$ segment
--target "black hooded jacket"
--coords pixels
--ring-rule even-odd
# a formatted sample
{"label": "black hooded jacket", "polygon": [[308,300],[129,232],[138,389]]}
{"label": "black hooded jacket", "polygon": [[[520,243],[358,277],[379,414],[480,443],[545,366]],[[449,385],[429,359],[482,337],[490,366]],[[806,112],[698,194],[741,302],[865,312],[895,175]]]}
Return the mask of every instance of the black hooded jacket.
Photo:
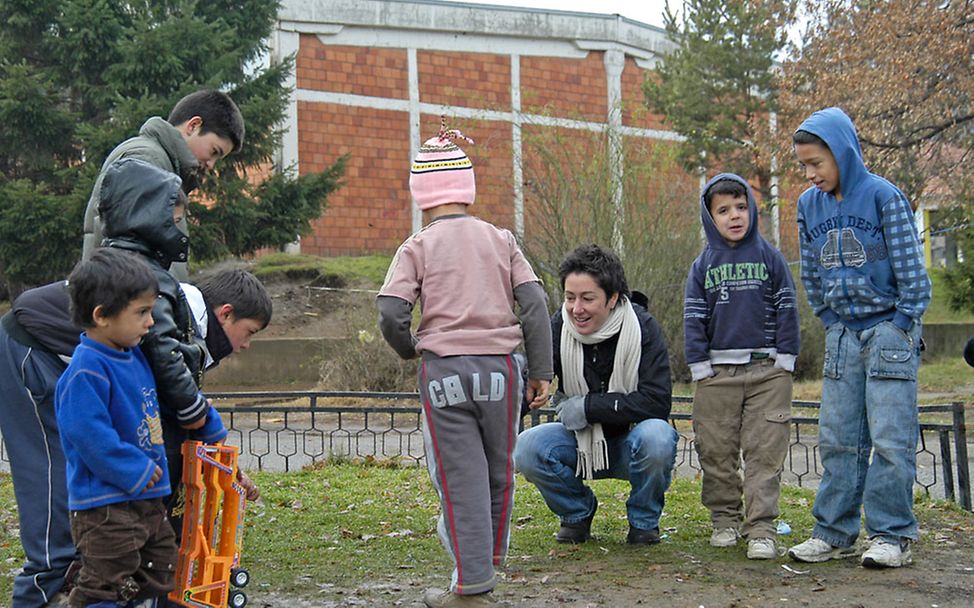
{"label": "black hooded jacket", "polygon": [[182,184],[179,177],[141,160],[129,158],[117,161],[107,168],[102,183],[98,211],[103,223],[105,237],[101,245],[137,252],[144,257],[155,274],[159,284],[159,295],[152,313],[154,324],[142,341],[141,348],[153,370],[163,413],[173,417],[182,425],[193,423],[205,417],[208,411],[208,403],[199,390],[205,361],[205,346],[197,334],[191,310],[178,282],[167,270],[174,261],[186,262],[190,240],[175,224],[172,213]]}

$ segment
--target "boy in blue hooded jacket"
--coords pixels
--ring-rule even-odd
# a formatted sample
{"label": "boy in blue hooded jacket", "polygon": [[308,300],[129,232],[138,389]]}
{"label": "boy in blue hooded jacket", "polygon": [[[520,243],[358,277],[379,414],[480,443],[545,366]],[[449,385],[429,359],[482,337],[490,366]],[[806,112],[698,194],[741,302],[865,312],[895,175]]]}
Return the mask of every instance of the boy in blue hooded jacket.
{"label": "boy in blue hooded jacket", "polygon": [[[693,407],[695,445],[703,472],[701,498],[711,515],[713,530],[709,544],[716,547],[734,547],[741,536],[748,540],[748,559],[771,559],[778,558],[775,520],[779,513],[780,475],[787,452],[793,371],[801,343],[794,285],[785,257],[759,234],[757,206],[751,188],[743,178],[733,174],[719,174],[707,184],[701,196],[701,218],[708,244],[690,268],[685,291],[684,316],[685,355],[696,384]],[[740,468],[741,454],[744,462],[743,480]]]}
{"label": "boy in blue hooded jacket", "polygon": [[799,197],[797,217],[801,254],[801,276],[809,302],[826,329],[819,445],[824,474],[812,509],[816,522],[810,539],[790,549],[788,554],[797,561],[818,562],[855,555],[854,544],[860,531],[861,507],[865,512],[865,529],[871,543],[860,559],[864,567],[898,567],[911,562],[910,542],[917,539],[917,523],[912,509],[918,435],[917,384],[921,337],[921,317],[932,295],[911,204],[896,186],[866,170],[854,124],[840,108],[827,108],[810,115],[792,136],[796,154],[812,186]]}

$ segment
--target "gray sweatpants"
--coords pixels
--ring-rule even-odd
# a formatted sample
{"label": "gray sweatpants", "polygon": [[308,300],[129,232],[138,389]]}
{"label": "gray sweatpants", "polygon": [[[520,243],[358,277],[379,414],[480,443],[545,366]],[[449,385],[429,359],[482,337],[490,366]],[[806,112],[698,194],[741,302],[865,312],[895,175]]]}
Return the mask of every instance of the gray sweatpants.
{"label": "gray sweatpants", "polygon": [[431,480],[440,497],[441,511],[438,524],[438,536],[455,563],[451,587],[456,594],[469,595],[490,591],[495,585],[495,567],[503,564],[508,548],[510,519],[514,498],[514,481],[513,452],[517,433],[522,383],[517,361],[510,355],[491,355],[438,357],[425,352],[419,370],[419,390],[424,411],[423,426],[426,457]]}
{"label": "gray sweatpants", "polygon": [[[693,406],[693,425],[696,449],[703,472],[701,500],[710,512],[714,528],[739,527],[741,535],[749,539],[776,537],[775,520],[779,513],[780,476],[788,448],[792,379],[790,372],[773,366],[773,360],[769,359],[756,363],[741,365],[714,365],[716,375],[697,383]],[[742,481],[740,466],[742,455],[744,468]]]}

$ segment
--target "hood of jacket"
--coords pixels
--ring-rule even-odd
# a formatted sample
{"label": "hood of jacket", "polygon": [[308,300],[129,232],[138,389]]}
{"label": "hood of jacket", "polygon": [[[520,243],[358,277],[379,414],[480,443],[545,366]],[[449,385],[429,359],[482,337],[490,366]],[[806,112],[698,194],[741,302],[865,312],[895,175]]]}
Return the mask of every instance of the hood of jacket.
{"label": "hood of jacket", "polygon": [[[757,240],[759,216],[755,197],[751,188],[747,181],[734,173],[723,173],[717,175],[707,182],[700,196],[701,214],[701,221],[709,246],[715,249],[740,249],[753,243]],[[749,215],[749,225],[744,237],[734,246],[729,245],[720,233],[708,207],[705,196],[708,190],[716,183],[723,180],[729,180],[737,182],[744,186],[747,198]]]}
{"label": "hood of jacket", "polygon": [[163,152],[167,155],[175,173],[182,179],[182,187],[187,194],[197,188],[199,184],[199,162],[193,154],[179,130],[161,117],[151,117],[140,127],[139,136],[158,141]]}
{"label": "hood of jacket", "polygon": [[137,251],[155,260],[164,268],[168,269],[172,262],[186,262],[188,257],[189,237],[174,223],[173,212],[181,186],[181,178],[142,160],[127,158],[112,163],[106,170],[102,183],[98,211],[103,223],[104,245]]}
{"label": "hood of jacket", "polygon": [[849,198],[866,179],[869,174],[865,166],[857,133],[851,119],[838,107],[831,107],[816,112],[807,118],[796,131],[801,130],[814,134],[826,142],[834,158],[839,171],[839,189],[844,199]]}

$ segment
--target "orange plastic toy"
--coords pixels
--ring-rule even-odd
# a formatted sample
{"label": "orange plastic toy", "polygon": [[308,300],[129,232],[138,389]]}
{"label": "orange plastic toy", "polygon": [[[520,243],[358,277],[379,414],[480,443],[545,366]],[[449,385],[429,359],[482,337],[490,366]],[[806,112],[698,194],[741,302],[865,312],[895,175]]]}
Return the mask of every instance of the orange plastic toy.
{"label": "orange plastic toy", "polygon": [[185,487],[185,510],[175,580],[175,588],[169,595],[170,600],[186,607],[241,608],[247,604],[247,595],[239,589],[249,583],[249,573],[239,567],[244,523],[245,491],[236,481],[239,449],[233,446],[205,444],[197,441],[187,441],[181,446],[184,463],[183,480]]}

